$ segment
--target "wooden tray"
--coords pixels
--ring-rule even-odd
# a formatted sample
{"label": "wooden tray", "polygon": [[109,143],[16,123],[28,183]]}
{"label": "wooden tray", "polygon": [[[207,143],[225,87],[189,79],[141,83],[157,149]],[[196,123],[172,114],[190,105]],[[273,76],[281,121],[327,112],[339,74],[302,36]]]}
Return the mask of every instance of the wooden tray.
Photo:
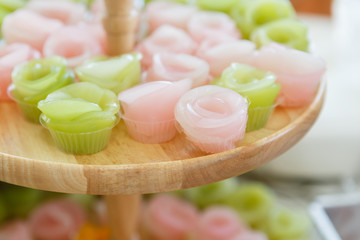
{"label": "wooden tray", "polygon": [[217,154],[205,154],[192,145],[183,135],[178,134],[174,140],[164,144],[144,144],[136,142],[129,137],[122,121],[115,127],[108,147],[102,152],[91,155],[76,156],[64,153],[55,146],[48,131],[40,125],[30,123],[23,119],[19,109],[15,103],[0,103],[0,180],[10,183],[38,189],[70,193],[93,194],[107,195],[112,194],[131,194],[163,192],[197,186],[214,182],[238,175],[256,168],[284,152],[296,143],[310,129],[317,117],[323,104],[325,88],[325,79],[320,85],[316,95],[310,105],[302,108],[276,108],[270,118],[266,127],[257,131],[246,133],[245,139],[237,144],[238,148]]}

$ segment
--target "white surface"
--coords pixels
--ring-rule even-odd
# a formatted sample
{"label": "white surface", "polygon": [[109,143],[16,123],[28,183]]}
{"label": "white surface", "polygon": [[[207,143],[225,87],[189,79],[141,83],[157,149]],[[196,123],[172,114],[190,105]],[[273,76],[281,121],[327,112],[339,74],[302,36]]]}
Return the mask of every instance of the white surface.
{"label": "white surface", "polygon": [[300,16],[309,25],[310,33],[318,54],[326,59],[328,66],[327,78],[328,82],[325,105],[319,118],[308,134],[295,146],[277,159],[257,170],[261,173],[266,173],[281,177],[287,177],[320,179],[348,177],[358,172],[360,161],[360,46],[360,0],[337,0],[333,19],[312,15]]}

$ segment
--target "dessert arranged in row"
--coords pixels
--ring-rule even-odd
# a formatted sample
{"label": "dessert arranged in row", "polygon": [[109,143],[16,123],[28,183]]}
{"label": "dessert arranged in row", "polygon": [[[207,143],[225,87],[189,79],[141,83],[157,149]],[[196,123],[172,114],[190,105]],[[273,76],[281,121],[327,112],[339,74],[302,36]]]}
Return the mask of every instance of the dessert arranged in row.
{"label": "dessert arranged in row", "polygon": [[[83,5],[71,2],[41,5],[44,0],[32,0],[22,9],[17,10],[4,18],[2,29],[5,43],[0,46],[0,98],[5,101],[9,97],[17,102],[27,119],[40,123],[49,130],[57,145],[65,151],[76,154],[92,154],[106,147],[112,129],[122,118],[130,136],[136,140],[145,143],[161,143],[169,141],[179,132],[185,134],[188,140],[204,152],[215,153],[233,149],[246,133],[264,127],[273,109],[278,106],[287,107],[297,107],[309,104],[325,71],[325,64],[321,58],[306,51],[308,46],[306,31],[298,31],[290,22],[300,24],[296,19],[290,3],[284,0],[269,0],[239,1],[237,7],[228,15],[222,12],[205,11],[193,6],[161,1],[149,3],[143,12],[147,19],[148,31],[138,42],[133,52],[114,57],[106,56],[105,34],[94,8],[91,17],[86,17],[89,12]],[[299,36],[291,40],[284,32],[289,26]],[[57,16],[49,14],[54,10],[54,6],[61,10]],[[284,15],[279,15],[274,9],[281,6]],[[202,2],[204,8],[212,8],[217,4],[206,6]],[[100,0],[92,6],[102,5]],[[28,24],[23,24],[25,18]]]}

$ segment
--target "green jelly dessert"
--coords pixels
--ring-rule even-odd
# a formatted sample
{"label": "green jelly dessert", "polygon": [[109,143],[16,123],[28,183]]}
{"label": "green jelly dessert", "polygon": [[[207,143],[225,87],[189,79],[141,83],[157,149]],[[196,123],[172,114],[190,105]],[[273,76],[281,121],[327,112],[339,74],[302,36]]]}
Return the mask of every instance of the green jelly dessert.
{"label": "green jelly dessert", "polygon": [[110,138],[112,128],[118,123],[119,119],[118,113],[119,111],[119,102],[116,95],[111,91],[100,87],[92,83],[84,82],[72,84],[62,88],[48,95],[46,99],[39,102],[38,107],[42,113],[40,118],[41,124],[49,130],[57,146],[66,152],[77,154],[90,154],[98,152],[105,148]]}
{"label": "green jelly dessert", "polygon": [[3,202],[7,208],[7,216],[10,218],[24,218],[28,216],[34,208],[38,205],[42,198],[42,191],[34,189],[17,186],[12,186],[2,191]]}
{"label": "green jelly dessert", "polygon": [[254,184],[248,184],[241,186],[236,190],[229,195],[224,203],[228,206],[234,208],[241,218],[247,223],[252,226],[255,226],[266,219],[275,203],[275,197],[271,191],[265,186],[261,184]]}
{"label": "green jelly dessert", "polygon": [[281,19],[266,24],[253,31],[251,35],[251,40],[256,43],[258,48],[267,45],[272,42],[275,42],[286,45],[292,48],[302,51],[308,51],[309,42],[308,37],[308,29],[306,25],[299,20],[291,19]]}
{"label": "green jelly dessert", "polygon": [[26,118],[33,122],[39,122],[40,111],[37,108],[37,103],[41,100],[45,99],[47,95],[56,90],[74,82],[75,77],[72,71],[67,68],[66,61],[64,58],[56,56],[40,59],[35,59],[15,67],[12,73],[12,79],[13,83],[10,88],[10,93],[13,98],[18,104]]}
{"label": "green jelly dessert", "polygon": [[13,11],[14,11],[25,6],[27,2],[26,0],[0,0],[0,9],[4,9],[12,12]]}
{"label": "green jelly dessert", "polygon": [[196,0],[196,5],[200,7],[199,8],[206,10],[215,11],[228,12],[237,2],[237,0],[220,0],[222,1],[216,0]]}
{"label": "green jelly dessert", "polygon": [[291,239],[309,239],[308,233],[309,235],[311,223],[309,218],[304,211],[294,210],[284,207],[280,206],[275,208],[270,212],[269,216],[263,224],[262,230],[272,239],[286,240]]}
{"label": "green jelly dessert", "polygon": [[217,182],[199,187],[191,188],[184,190],[184,195],[187,199],[198,207],[198,208],[203,209],[212,205],[222,204],[229,195],[231,193],[238,188],[237,179],[231,178],[226,180]]}
{"label": "green jelly dessert", "polygon": [[275,100],[280,90],[280,84],[276,83],[276,78],[275,74],[247,65],[238,63],[233,63],[231,66],[225,69],[220,77],[215,80],[213,84],[231,89],[237,92],[242,96],[247,98],[250,104],[248,110],[248,118],[246,131],[252,131],[264,127],[274,107]]}
{"label": "green jelly dessert", "polygon": [[130,54],[124,54],[120,56],[108,58],[103,56],[94,58],[88,61],[82,65],[76,68],[75,72],[81,82],[90,82],[95,84],[103,88],[108,89],[112,91],[117,94],[124,90],[129,88],[139,83],[141,78],[141,65],[140,63],[141,55],[137,53]]}
{"label": "green jelly dessert", "polygon": [[239,0],[237,4],[232,8],[230,14],[237,24],[242,33],[244,38],[248,39],[253,31],[260,26],[267,23],[278,19],[287,18],[294,18],[296,14],[294,8],[289,0]]}

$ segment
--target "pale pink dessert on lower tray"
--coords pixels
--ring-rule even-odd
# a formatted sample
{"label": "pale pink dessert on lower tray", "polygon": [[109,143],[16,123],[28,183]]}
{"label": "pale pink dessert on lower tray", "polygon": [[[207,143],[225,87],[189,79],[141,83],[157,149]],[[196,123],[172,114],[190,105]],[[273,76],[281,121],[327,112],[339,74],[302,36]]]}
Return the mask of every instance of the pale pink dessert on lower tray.
{"label": "pale pink dessert on lower tray", "polygon": [[81,226],[85,223],[86,219],[85,213],[83,209],[77,204],[68,200],[59,199],[44,204],[35,209],[30,218],[29,223],[33,234],[36,239],[45,240],[58,240],[73,239],[75,235],[79,230]]}
{"label": "pale pink dessert on lower tray", "polygon": [[2,28],[3,37],[6,43],[9,44],[19,42],[28,44],[37,50],[42,51],[43,45],[48,36],[56,31],[64,25],[61,21],[54,19],[49,19],[29,10],[21,9],[7,15],[3,21]]}
{"label": "pale pink dessert on lower tray", "polygon": [[190,232],[194,230],[198,221],[198,213],[195,207],[188,203],[179,199],[179,198],[170,195],[166,195],[158,195],[154,197],[149,201],[148,205],[145,209],[143,218],[144,231],[148,232],[148,234],[154,238],[150,239],[165,240],[185,240],[187,236]]}
{"label": "pale pink dessert on lower tray", "polygon": [[243,232],[247,231],[246,227],[243,222],[241,222],[237,214],[233,210],[226,207],[214,206],[205,210],[205,211],[201,216],[196,228],[193,239],[200,240],[231,240],[238,235]]}
{"label": "pale pink dessert on lower tray", "polygon": [[119,99],[123,118],[125,122],[129,135],[136,140],[145,143],[159,143],[171,140],[176,134],[174,111],[175,106],[181,96],[191,88],[192,82],[189,78],[175,82],[163,81],[156,81],[142,84],[124,91],[119,94]]}
{"label": "pale pink dessert on lower tray", "polygon": [[0,100],[11,100],[7,94],[7,90],[11,82],[11,74],[15,66],[31,59],[40,57],[40,53],[36,50],[26,44],[20,43],[15,43],[7,45],[0,45]]}
{"label": "pale pink dessert on lower tray", "polygon": [[16,220],[16,221],[11,222],[4,225],[0,228],[0,239],[3,240],[33,240],[33,238],[28,225],[25,221]]}
{"label": "pale pink dessert on lower tray", "polygon": [[65,24],[73,24],[84,20],[86,15],[86,9],[84,5],[80,3],[76,3],[71,1],[55,0],[50,1],[48,0],[32,0],[28,2],[25,8],[35,12],[45,17],[59,20]]}
{"label": "pale pink dessert on lower tray", "polygon": [[192,143],[203,151],[209,153],[217,153],[235,148],[235,143],[244,137],[248,117],[247,113],[248,105],[248,101],[235,91],[225,88],[213,85],[206,85],[191,90],[184,94],[176,105],[175,114],[176,121],[179,125],[179,129],[183,132]]}
{"label": "pale pink dessert on lower tray", "polygon": [[207,62],[197,57],[185,54],[156,54],[153,58],[153,62],[151,66],[148,70],[146,74],[146,82],[162,80],[169,81],[178,81],[186,78],[190,78],[193,82],[193,87],[204,85],[209,83],[209,66]]}
{"label": "pale pink dessert on lower tray", "polygon": [[137,50],[141,52],[143,56],[142,63],[145,68],[147,68],[152,64],[153,56],[157,53],[178,53],[193,54],[197,46],[197,45],[185,31],[181,29],[168,25],[163,25],[155,30],[150,36],[143,41],[137,46]]}
{"label": "pale pink dessert on lower tray", "polygon": [[197,8],[193,6],[181,4],[173,2],[163,1],[155,1],[149,3],[146,8],[146,15],[147,13],[149,31],[153,31],[160,26],[164,24],[168,24],[182,29],[186,30],[188,21],[193,14],[197,12]]}
{"label": "pale pink dessert on lower tray", "polygon": [[97,38],[94,34],[79,26],[65,26],[50,35],[45,42],[43,49],[43,54],[45,57],[57,55],[66,58],[68,67],[73,68],[81,64],[86,60],[94,56],[103,54],[103,50],[101,45]]}
{"label": "pale pink dessert on lower tray", "polygon": [[197,51],[196,56],[208,62],[210,68],[210,72],[213,77],[216,77],[221,75],[224,69],[228,67],[234,62],[245,64],[249,64],[252,62],[254,53],[255,53],[256,46],[253,42],[246,40],[237,40],[226,37],[222,37],[220,38],[209,39],[202,42],[202,43]]}
{"label": "pale pink dessert on lower tray", "polygon": [[273,44],[261,48],[255,56],[252,64],[259,68],[270,71],[276,74],[277,78],[277,82],[281,84],[281,89],[279,95],[279,102],[281,106],[292,107],[303,106],[310,103],[315,94],[316,89],[326,70],[325,62],[318,56],[305,52],[289,48],[282,45],[273,43]]}
{"label": "pale pink dessert on lower tray", "polygon": [[205,40],[211,38],[216,38],[220,36],[228,36],[237,39],[242,36],[241,35],[236,26],[236,23],[227,15],[223,13],[217,12],[208,12],[202,11],[194,14],[188,22],[187,28],[190,35],[194,40],[200,43]]}

